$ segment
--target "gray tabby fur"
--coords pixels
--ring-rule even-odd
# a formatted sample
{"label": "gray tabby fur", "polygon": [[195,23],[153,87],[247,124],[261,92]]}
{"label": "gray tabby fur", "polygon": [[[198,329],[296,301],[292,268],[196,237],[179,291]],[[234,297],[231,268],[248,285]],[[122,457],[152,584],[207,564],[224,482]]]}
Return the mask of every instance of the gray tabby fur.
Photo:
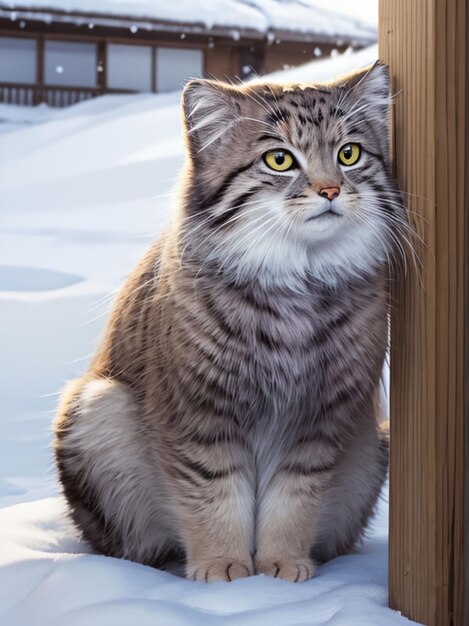
{"label": "gray tabby fur", "polygon": [[[201,80],[188,83],[183,98],[188,157],[177,211],[166,231],[127,280],[117,300],[101,344],[87,374],[70,384],[64,393],[55,426],[57,466],[73,518],[91,545],[99,552],[161,567],[173,556],[184,560],[187,577],[197,580],[228,580],[260,572],[294,581],[303,581],[314,575],[315,563],[353,550],[371,516],[387,470],[387,440],[377,417],[377,399],[386,346],[390,265],[398,255],[405,219],[390,171],[389,140],[390,87],[387,67],[380,64],[328,85],[278,85],[263,83],[237,87]],[[261,155],[280,146],[293,152],[300,167],[280,175],[267,169]],[[341,167],[337,160],[338,149],[347,142],[360,143],[364,154],[357,166]],[[333,205],[338,215],[320,214],[330,205],[317,192],[333,185],[342,189]]]}

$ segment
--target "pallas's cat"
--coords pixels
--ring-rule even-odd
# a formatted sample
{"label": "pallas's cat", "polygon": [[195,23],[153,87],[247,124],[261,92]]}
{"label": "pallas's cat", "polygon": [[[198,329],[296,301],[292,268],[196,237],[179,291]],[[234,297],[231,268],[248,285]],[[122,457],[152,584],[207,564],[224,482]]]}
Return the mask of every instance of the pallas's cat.
{"label": "pallas's cat", "polygon": [[299,582],[314,576],[315,563],[352,551],[372,514],[387,468],[387,442],[378,425],[376,399],[387,341],[389,266],[396,257],[404,216],[390,172],[389,127],[390,86],[387,67],[379,64],[327,85],[255,83],[239,87],[202,79],[189,82],[183,94],[187,163],[173,220],[123,286],[89,371],[65,389],[55,426],[57,466],[73,518],[87,540],[99,552],[159,567],[176,555],[184,561],[187,578],[204,581],[229,580],[259,573]]}

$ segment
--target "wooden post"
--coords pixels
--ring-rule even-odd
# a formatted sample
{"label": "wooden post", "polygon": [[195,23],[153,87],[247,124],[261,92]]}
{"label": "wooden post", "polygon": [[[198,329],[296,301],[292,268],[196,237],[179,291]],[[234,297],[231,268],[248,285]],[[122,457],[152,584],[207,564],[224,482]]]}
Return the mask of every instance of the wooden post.
{"label": "wooden post", "polygon": [[157,91],[157,46],[152,46],[151,51],[151,91],[156,94]]}
{"label": "wooden post", "polygon": [[469,10],[466,0],[380,0],[379,37],[380,58],[390,65],[395,93],[394,138],[395,169],[413,225],[424,241],[417,249],[422,265],[418,272],[410,270],[405,280],[397,287],[391,334],[391,450],[390,473],[390,550],[389,583],[390,605],[412,619],[430,626],[469,626],[469,421],[469,339],[468,334],[469,304]]}
{"label": "wooden post", "polygon": [[101,95],[106,93],[107,87],[107,44],[106,40],[102,39],[97,44],[97,56],[96,79],[96,86],[100,89]]}
{"label": "wooden post", "polygon": [[45,47],[44,38],[41,34],[37,39],[36,48],[37,52],[36,61],[36,88],[33,93],[33,100],[32,104],[36,105],[45,101],[44,81],[45,69],[44,65],[45,63]]}

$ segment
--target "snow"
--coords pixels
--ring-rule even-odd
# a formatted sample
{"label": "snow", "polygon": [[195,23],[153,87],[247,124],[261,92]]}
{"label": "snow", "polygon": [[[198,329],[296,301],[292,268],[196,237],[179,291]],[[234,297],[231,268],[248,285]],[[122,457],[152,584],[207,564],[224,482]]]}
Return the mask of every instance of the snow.
{"label": "snow", "polygon": [[55,114],[54,111],[45,105],[41,105],[34,107],[25,107],[27,106],[14,107],[1,103],[0,104],[0,134],[8,132],[13,129],[20,127],[26,124],[32,124],[52,118]]}
{"label": "snow", "polygon": [[273,29],[336,36],[345,36],[370,41],[376,38],[376,32],[373,27],[349,16],[317,6],[306,0],[178,0],[174,3],[163,0],[26,0],[18,2],[0,2],[0,8],[17,11],[16,19],[24,9],[42,10],[45,19],[51,19],[50,9],[71,13],[75,12],[94,15],[91,21],[93,25],[101,22],[96,14],[114,17],[129,17],[138,20],[153,19],[192,24],[203,24],[206,28],[221,27],[234,27],[252,29],[263,32]]}
{"label": "snow", "polygon": [[[331,58],[313,61],[301,66],[271,73],[268,78],[274,82],[300,82],[309,81],[314,82],[330,80],[335,77],[352,71],[357,68],[369,65],[375,61],[378,57],[378,46],[375,45],[353,53],[347,50],[344,54],[339,54],[335,55]],[[263,80],[262,77],[251,82],[259,82]]]}
{"label": "snow", "polygon": [[61,288],[75,284],[84,279],[82,277],[53,270],[42,269],[31,267],[0,266],[0,291],[17,291],[21,292],[26,291],[48,291]]}
{"label": "snow", "polygon": [[348,0],[305,0],[316,7],[336,11],[343,15],[347,15],[370,25],[373,27],[378,23],[378,10],[379,0],[354,0],[351,2]]}
{"label": "snow", "polygon": [[[92,554],[68,520],[53,466],[49,426],[63,381],[82,374],[104,324],[112,295],[168,218],[171,194],[183,159],[179,95],[108,96],[61,110],[29,109],[1,106],[0,117],[10,130],[0,135],[0,344],[2,348],[0,438],[0,623],[4,626],[130,626],[206,626],[226,624],[233,626],[398,626],[412,623],[387,608],[387,487],[383,492],[377,517],[359,553],[340,558],[321,566],[315,579],[298,585],[262,576],[225,583],[193,583],[176,575],[129,562]],[[287,71],[275,79],[316,80],[375,60],[376,48]]]}

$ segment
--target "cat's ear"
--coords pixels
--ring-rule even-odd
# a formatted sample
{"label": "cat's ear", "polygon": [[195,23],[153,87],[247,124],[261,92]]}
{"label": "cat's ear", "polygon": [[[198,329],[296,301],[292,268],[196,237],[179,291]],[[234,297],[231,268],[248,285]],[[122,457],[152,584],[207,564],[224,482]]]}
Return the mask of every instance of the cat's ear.
{"label": "cat's ear", "polygon": [[237,88],[214,80],[197,79],[189,82],[184,89],[182,99],[187,141],[190,153],[193,158],[204,152],[213,152],[223,141],[229,131],[240,119],[242,94]]}
{"label": "cat's ear", "polygon": [[357,89],[365,92],[369,97],[384,98],[389,98],[391,93],[391,83],[389,66],[380,61],[376,61],[373,65],[364,68],[355,73],[354,79],[355,85]]}
{"label": "cat's ear", "polygon": [[373,65],[364,68],[339,79],[338,86],[344,89],[348,92],[347,100],[350,105],[355,101],[362,112],[364,116],[387,125],[390,108],[392,103],[391,90],[391,79],[388,65],[377,60]]}
{"label": "cat's ear", "polygon": [[382,122],[387,124],[387,119],[392,101],[391,94],[391,83],[389,67],[382,62],[378,61],[373,65],[362,69],[339,80],[339,85],[349,91],[352,100],[360,100],[364,107],[368,106],[368,111],[379,110],[378,116],[382,115]]}
{"label": "cat's ear", "polygon": [[373,65],[341,78],[334,84],[345,92],[342,99],[343,105],[347,110],[347,123],[353,125],[354,121],[366,121],[374,127],[375,131],[371,140],[377,142],[375,148],[382,156],[389,169],[391,165],[391,145],[390,138],[392,97],[391,92],[391,83],[389,67],[383,63],[378,61]]}

